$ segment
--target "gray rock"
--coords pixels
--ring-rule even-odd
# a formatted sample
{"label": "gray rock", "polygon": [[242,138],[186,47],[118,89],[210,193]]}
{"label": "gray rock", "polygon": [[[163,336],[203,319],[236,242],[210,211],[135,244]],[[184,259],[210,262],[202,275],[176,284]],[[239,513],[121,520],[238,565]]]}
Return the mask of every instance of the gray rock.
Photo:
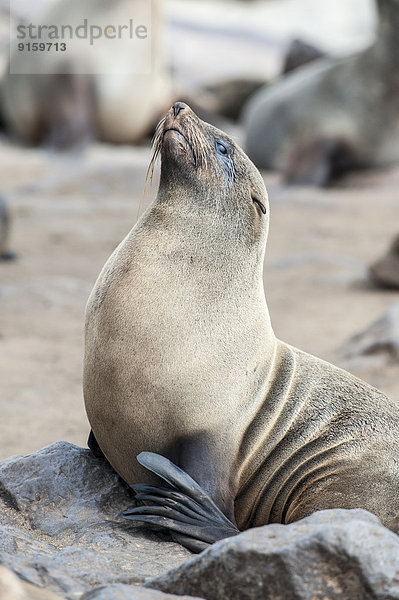
{"label": "gray rock", "polygon": [[399,289],[399,236],[396,236],[391,245],[387,253],[381,258],[371,265],[369,271],[370,277],[374,284],[382,288],[393,289]]}
{"label": "gray rock", "polygon": [[378,319],[369,326],[363,331],[353,336],[345,345],[342,350],[344,355],[351,358],[379,353],[386,353],[392,359],[399,360],[399,302],[396,302]]}
{"label": "gray rock", "polygon": [[28,456],[10,458],[0,463],[0,562],[26,581],[72,599],[98,586],[113,583],[141,584],[149,577],[162,573],[186,560],[191,554],[176,543],[163,540],[143,526],[134,526],[118,517],[119,513],[134,502],[130,489],[118,476],[104,459],[96,457],[91,451],[63,442],[59,442]]}
{"label": "gray rock", "polygon": [[54,594],[44,589],[25,582],[17,578],[10,570],[0,566],[0,596],[1,600],[61,600],[61,597]]}
{"label": "gray rock", "polygon": [[[247,531],[233,538],[219,542],[195,558],[180,546],[157,536],[144,526],[132,524],[118,518],[118,513],[133,502],[131,491],[120,479],[105,460],[94,455],[91,451],[63,442],[59,442],[29,456],[11,458],[0,463],[0,566],[0,596],[12,600],[52,600],[55,595],[73,600],[159,600],[178,597],[207,599],[296,599],[323,598],[344,600],[399,599],[399,537],[382,526],[376,516],[361,510],[322,511],[289,526],[272,525]],[[3,567],[13,571],[17,579]]]}
{"label": "gray rock", "polygon": [[305,519],[289,525],[274,524],[247,531],[237,536],[217,543],[201,554],[175,569],[148,582],[146,586],[169,593],[198,595],[208,600],[219,600],[225,598],[232,600],[305,600],[313,599],[344,600],[390,600],[399,599],[399,537],[381,525],[377,517],[363,510],[344,510],[338,509],[318,512]]}
{"label": "gray rock", "polygon": [[187,596],[166,594],[150,589],[139,588],[123,584],[113,584],[108,586],[98,588],[84,595],[80,600],[203,600]]}

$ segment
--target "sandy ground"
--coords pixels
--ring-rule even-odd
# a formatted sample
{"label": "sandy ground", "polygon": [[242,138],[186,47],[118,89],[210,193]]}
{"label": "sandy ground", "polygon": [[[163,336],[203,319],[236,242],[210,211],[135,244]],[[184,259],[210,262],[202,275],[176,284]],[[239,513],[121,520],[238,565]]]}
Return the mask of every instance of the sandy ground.
{"label": "sandy ground", "polygon": [[[59,439],[85,445],[89,428],[84,409],[82,391],[83,332],[85,303],[100,269],[114,248],[129,230],[156,192],[156,185],[144,193],[145,177],[150,151],[145,147],[137,149],[96,146],[74,159],[16,147],[3,142],[0,146],[1,190],[8,200],[13,215],[12,248],[20,255],[16,263],[0,263],[0,458],[30,452]],[[399,297],[399,293],[378,291],[365,285],[364,274],[366,265],[382,254],[397,229],[399,170],[350,176],[338,187],[326,190],[283,187],[275,174],[264,174],[271,201],[272,219],[265,269],[265,289],[275,333],[283,340],[349,369],[399,401],[398,366],[381,357],[348,362],[340,351],[341,346],[353,334],[366,327]]]}

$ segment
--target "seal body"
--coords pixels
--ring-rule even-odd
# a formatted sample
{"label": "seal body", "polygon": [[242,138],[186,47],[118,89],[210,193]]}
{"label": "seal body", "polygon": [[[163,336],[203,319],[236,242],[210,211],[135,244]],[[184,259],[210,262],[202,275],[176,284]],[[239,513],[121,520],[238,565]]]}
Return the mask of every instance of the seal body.
{"label": "seal body", "polygon": [[377,39],[373,46],[355,56],[340,60],[322,59],[298,70],[273,86],[259,90],[249,101],[244,109],[245,147],[248,154],[258,167],[282,171],[288,182],[322,185],[351,169],[388,166],[399,161],[399,50],[397,32],[399,21],[399,0],[379,0],[380,24]]}
{"label": "seal body", "polygon": [[[94,287],[87,306],[84,387],[86,409],[95,438],[109,462],[127,482],[146,492],[162,477],[180,493],[182,488],[198,504],[206,497],[240,529],[272,522],[290,523],[319,509],[363,507],[375,513],[387,524],[399,513],[399,408],[377,390],[340,369],[276,340],[271,326],[261,278],[269,218],[267,195],[261,176],[242,150],[226,134],[199,120],[186,104],[176,103],[159,127],[156,146],[162,157],[161,179],[157,198],[107,262]],[[173,529],[209,542],[232,533],[203,537],[201,531],[179,529]],[[195,481],[184,480],[184,474],[150,453],[166,457]],[[129,517],[150,520],[146,506],[144,515],[131,512]],[[154,473],[143,470],[135,457],[145,450],[140,462]],[[204,492],[192,492],[196,481]],[[177,498],[168,498],[175,507]]]}

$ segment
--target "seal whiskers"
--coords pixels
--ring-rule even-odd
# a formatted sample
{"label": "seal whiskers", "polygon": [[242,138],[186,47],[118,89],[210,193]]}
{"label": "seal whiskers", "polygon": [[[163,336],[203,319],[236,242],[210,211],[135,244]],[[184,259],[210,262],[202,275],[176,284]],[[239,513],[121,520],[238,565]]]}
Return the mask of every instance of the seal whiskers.
{"label": "seal whiskers", "polygon": [[159,156],[161,152],[162,146],[163,130],[166,117],[163,117],[159,122],[156,127],[152,142],[152,155],[146,175],[146,182],[149,180],[151,184],[152,182],[155,165]]}

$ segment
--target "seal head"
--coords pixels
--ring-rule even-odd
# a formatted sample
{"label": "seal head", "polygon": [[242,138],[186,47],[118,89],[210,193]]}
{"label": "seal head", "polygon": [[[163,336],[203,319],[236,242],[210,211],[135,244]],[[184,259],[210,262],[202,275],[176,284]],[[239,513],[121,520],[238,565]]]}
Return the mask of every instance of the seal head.
{"label": "seal head", "polygon": [[268,201],[265,187],[259,172],[240,148],[227,134],[200,120],[194,112],[184,102],[176,102],[158,125],[154,139],[154,153],[150,165],[150,173],[159,155],[162,159],[160,192],[171,187],[175,193],[177,186],[190,188],[190,197],[195,198],[198,208],[204,208],[221,210],[224,214],[233,213],[231,209],[232,198],[234,198],[240,217],[254,224],[254,204],[257,213],[266,214]]}

